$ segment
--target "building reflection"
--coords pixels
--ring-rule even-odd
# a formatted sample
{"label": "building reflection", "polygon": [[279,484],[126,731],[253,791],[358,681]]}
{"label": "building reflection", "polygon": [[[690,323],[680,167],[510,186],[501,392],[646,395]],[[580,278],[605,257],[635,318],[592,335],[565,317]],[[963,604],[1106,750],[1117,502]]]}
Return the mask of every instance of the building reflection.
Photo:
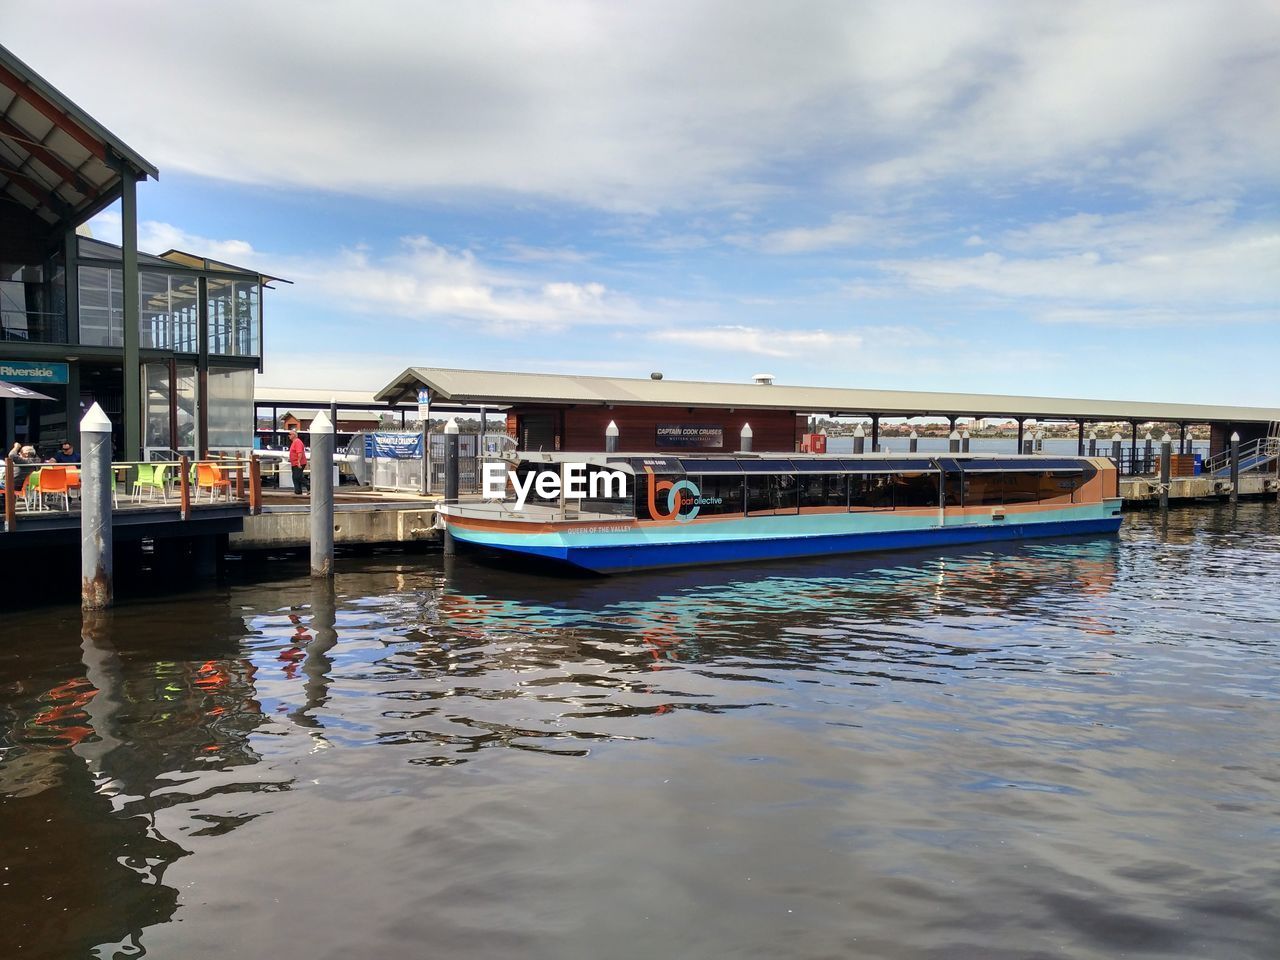
{"label": "building reflection", "polygon": [[3,894],[7,922],[0,926],[0,956],[87,956],[99,945],[110,955],[138,955],[142,930],[173,917],[179,893],[164,882],[167,868],[189,852],[177,837],[164,835],[156,815],[167,807],[189,802],[202,787],[201,775],[259,762],[248,736],[264,720],[254,694],[254,668],[238,651],[245,631],[241,619],[202,603],[200,620],[181,619],[179,606],[131,608],[85,620],[77,638],[75,624],[48,617],[39,631],[40,646],[31,648],[27,676],[0,685],[0,804],[5,828],[0,834],[0,862],[12,865]]}

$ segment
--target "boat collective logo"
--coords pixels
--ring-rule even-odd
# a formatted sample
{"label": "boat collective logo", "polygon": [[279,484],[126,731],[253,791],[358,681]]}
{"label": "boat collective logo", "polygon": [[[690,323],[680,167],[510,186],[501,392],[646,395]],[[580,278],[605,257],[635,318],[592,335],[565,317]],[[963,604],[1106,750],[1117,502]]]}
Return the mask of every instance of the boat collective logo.
{"label": "boat collective logo", "polygon": [[688,480],[671,481],[667,480],[656,481],[652,469],[645,466],[645,471],[648,476],[648,505],[650,516],[655,520],[667,522],[689,522],[697,517],[703,505],[717,505],[722,503],[722,498],[703,497],[697,484]]}

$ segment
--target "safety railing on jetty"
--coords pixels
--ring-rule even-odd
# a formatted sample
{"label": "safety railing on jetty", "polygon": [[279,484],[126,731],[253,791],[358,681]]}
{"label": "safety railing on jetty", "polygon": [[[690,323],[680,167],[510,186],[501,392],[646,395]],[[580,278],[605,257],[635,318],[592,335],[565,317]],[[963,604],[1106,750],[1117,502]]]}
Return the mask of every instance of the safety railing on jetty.
{"label": "safety railing on jetty", "polygon": [[[249,515],[261,514],[262,502],[261,466],[258,457],[215,456],[196,460],[183,456],[173,461],[120,461],[111,463],[112,512],[164,509],[175,510],[180,520],[188,520],[201,505],[220,506],[241,505]],[[78,464],[23,464],[6,457],[3,466],[3,507],[6,533],[14,530],[23,518],[50,517],[79,514],[82,472]]]}

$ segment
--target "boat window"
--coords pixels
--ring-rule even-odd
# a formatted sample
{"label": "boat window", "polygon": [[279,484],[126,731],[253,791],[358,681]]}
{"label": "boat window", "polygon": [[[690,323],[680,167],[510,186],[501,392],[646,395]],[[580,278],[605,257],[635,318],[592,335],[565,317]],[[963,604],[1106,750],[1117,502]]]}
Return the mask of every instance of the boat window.
{"label": "boat window", "polygon": [[1036,473],[1024,472],[1010,472],[1003,474],[1004,503],[1009,504],[1040,502],[1066,496],[1071,496],[1083,480],[1083,473],[1063,471],[1041,471]]}
{"label": "boat window", "polygon": [[943,475],[943,502],[946,507],[965,505],[963,486],[963,474],[958,471],[947,470]]}
{"label": "boat window", "polygon": [[741,515],[744,511],[744,477],[740,475],[691,474],[688,478],[698,487],[699,493],[694,499],[693,504],[699,508],[699,516],[710,516],[730,514]]}
{"label": "boat window", "polygon": [[840,461],[830,458],[805,460],[793,458],[791,461],[796,471],[803,473],[828,473],[842,469]]}
{"label": "boat window", "polygon": [[998,472],[985,472],[973,473],[965,472],[965,484],[964,501],[967,506],[999,506],[1003,504],[1003,474]]}
{"label": "boat window", "polygon": [[747,513],[757,515],[782,514],[795,514],[798,509],[797,484],[796,477],[790,474],[771,474],[753,475],[749,474],[746,478]]}
{"label": "boat window", "polygon": [[849,507],[850,511],[875,510],[891,510],[894,506],[894,479],[892,474],[858,474],[850,477]]}
{"label": "boat window", "polygon": [[794,468],[789,460],[779,459],[750,459],[744,458],[738,461],[742,470],[748,473],[781,473],[790,474],[794,473]]}
{"label": "boat window", "polygon": [[864,459],[841,459],[840,463],[843,470],[858,473],[887,473],[918,472],[922,470],[932,470],[934,465],[927,459],[919,459],[868,457]]}
{"label": "boat window", "polygon": [[735,459],[714,460],[682,459],[680,463],[685,471],[690,474],[727,473],[741,473],[743,468]]}
{"label": "boat window", "polygon": [[798,477],[800,504],[801,508],[824,507],[837,507],[843,509],[847,506],[848,492],[848,478],[846,474],[805,474]]}
{"label": "boat window", "polygon": [[585,486],[588,496],[580,500],[580,510],[585,513],[594,513],[615,516],[634,517],[634,500],[632,494],[633,477],[619,471],[593,464],[587,464]]}
{"label": "boat window", "polygon": [[939,473],[935,471],[928,472],[904,473],[894,475],[894,508],[913,507],[939,507]]}

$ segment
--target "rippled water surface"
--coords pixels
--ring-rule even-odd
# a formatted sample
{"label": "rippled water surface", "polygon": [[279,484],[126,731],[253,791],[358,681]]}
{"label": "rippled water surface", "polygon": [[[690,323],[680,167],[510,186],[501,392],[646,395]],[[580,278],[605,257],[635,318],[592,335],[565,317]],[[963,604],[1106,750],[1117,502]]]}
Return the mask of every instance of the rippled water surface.
{"label": "rippled water surface", "polygon": [[178,599],[130,602],[84,629],[74,608],[9,614],[0,651],[0,957],[881,958],[1275,958],[1280,935],[1280,509],[1270,503],[1129,516],[1120,537],[585,580],[554,580],[425,555],[343,561],[333,592],[314,588],[295,561],[243,569],[215,590]]}

